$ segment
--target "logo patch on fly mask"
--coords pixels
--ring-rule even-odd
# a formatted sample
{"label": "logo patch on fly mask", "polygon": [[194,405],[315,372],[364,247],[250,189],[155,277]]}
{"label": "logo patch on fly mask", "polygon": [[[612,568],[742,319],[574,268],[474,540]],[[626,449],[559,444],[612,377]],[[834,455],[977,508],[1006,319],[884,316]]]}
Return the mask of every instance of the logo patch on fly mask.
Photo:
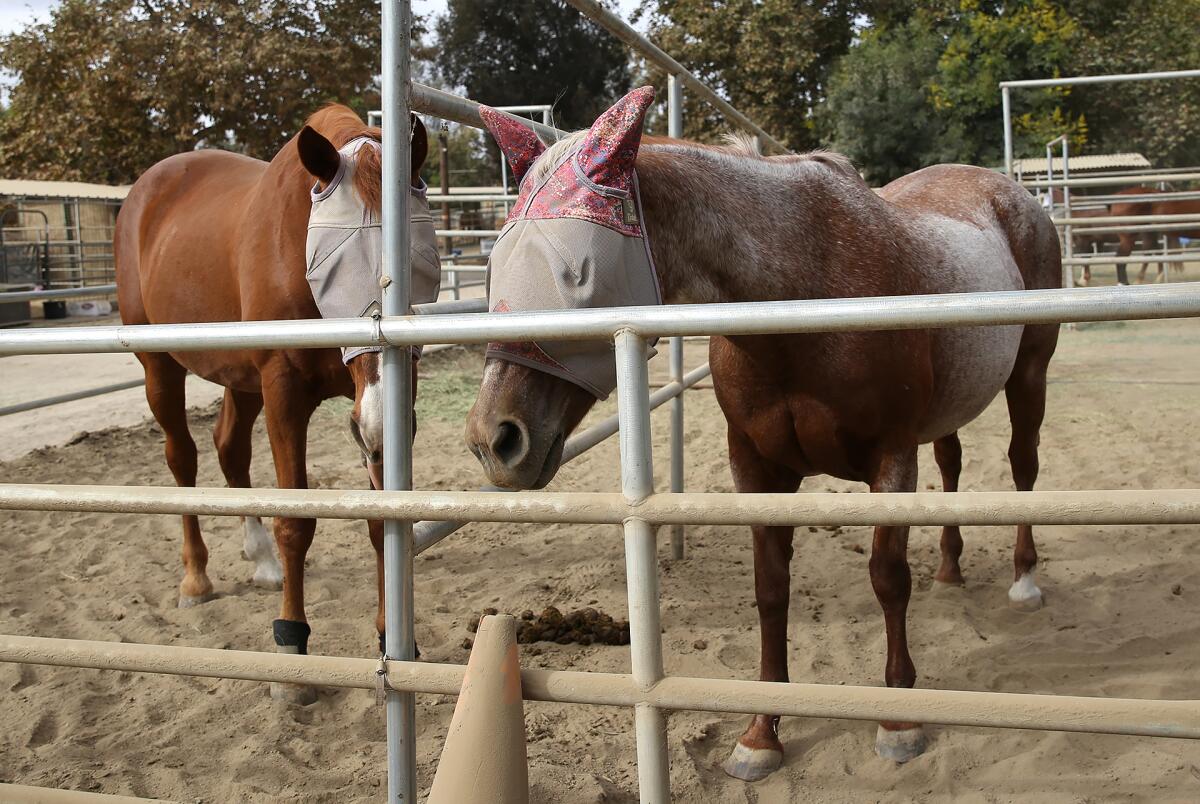
{"label": "logo patch on fly mask", "polygon": [[[661,298],[644,224],[634,166],[640,142],[642,121],[655,92],[650,86],[633,91],[602,115],[575,147],[562,154],[540,182],[522,180],[519,195],[489,258],[487,280],[489,302],[494,312],[658,305]],[[535,343],[490,343],[486,356],[520,363],[572,382],[603,400],[617,386],[612,343],[591,341],[547,341]],[[521,178],[544,149],[525,126],[485,108],[481,114]]]}
{"label": "logo patch on fly mask", "polygon": [[[380,147],[372,138],[357,138],[340,149],[341,164],[334,178],[324,189],[314,186],[311,192],[312,203],[306,240],[307,280],[322,318],[378,317],[382,310],[382,229],[379,214],[366,208],[354,189],[355,155],[361,147]],[[411,188],[409,202],[412,270],[411,277],[411,303],[416,304],[436,301],[440,288],[441,272],[433,220],[426,197],[427,189],[423,183],[420,188]],[[380,351],[382,347],[343,347],[344,363],[365,352]]]}

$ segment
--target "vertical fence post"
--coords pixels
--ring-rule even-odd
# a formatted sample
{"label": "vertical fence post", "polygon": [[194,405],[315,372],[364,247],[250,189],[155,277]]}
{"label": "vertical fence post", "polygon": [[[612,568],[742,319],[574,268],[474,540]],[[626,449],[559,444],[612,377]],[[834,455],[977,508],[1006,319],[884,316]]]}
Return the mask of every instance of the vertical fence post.
{"label": "vertical fence post", "polygon": [[[1063,169],[1062,169],[1064,205],[1065,217],[1069,220],[1072,214],[1069,179],[1069,140],[1068,135],[1064,134],[1062,140]],[[1073,257],[1073,240],[1072,227],[1068,223],[1064,227],[1064,246],[1067,263],[1064,267],[1064,288],[1074,287],[1074,265],[1069,262]],[[1073,329],[1074,325],[1068,325],[1068,329]]]}
{"label": "vertical fence post", "polygon": [[[624,522],[627,589],[630,627],[632,676],[641,689],[650,689],[663,678],[663,668],[655,530],[646,520],[632,517]],[[635,332],[624,328],[615,335],[620,445],[623,495],[630,501],[642,500],[653,492],[652,454],[650,436],[649,391],[645,341]],[[635,711],[635,721],[640,799],[643,804],[665,804],[670,801],[669,767],[665,712],[647,704],[637,704]]]}
{"label": "vertical fence post", "polygon": [[[684,492],[684,394],[681,388],[679,394],[672,400],[670,486],[672,493]],[[682,138],[682,88],[676,75],[668,75],[668,135],[673,138]],[[677,335],[669,340],[669,371],[671,382],[683,383],[683,338]],[[670,527],[672,558],[676,560],[684,559],[685,550],[684,525],[677,524]]]}
{"label": "vertical fence post", "polygon": [[[382,78],[383,138],[382,181],[383,277],[392,281],[384,283],[382,305],[385,316],[408,315],[410,304],[410,239],[409,232],[410,134],[409,111],[411,0],[384,0],[382,7]],[[412,487],[412,356],[409,346],[382,350],[382,379],[384,398],[384,489],[406,490]],[[385,648],[388,659],[410,661],[414,658],[412,521],[385,520],[384,531]],[[386,712],[389,802],[416,804],[414,695],[408,692],[387,691]]]}
{"label": "vertical fence post", "polygon": [[1013,149],[1012,132],[1010,88],[1006,86],[1001,88],[1002,98],[1003,129],[1004,143],[1005,172],[1011,179],[1013,175]]}

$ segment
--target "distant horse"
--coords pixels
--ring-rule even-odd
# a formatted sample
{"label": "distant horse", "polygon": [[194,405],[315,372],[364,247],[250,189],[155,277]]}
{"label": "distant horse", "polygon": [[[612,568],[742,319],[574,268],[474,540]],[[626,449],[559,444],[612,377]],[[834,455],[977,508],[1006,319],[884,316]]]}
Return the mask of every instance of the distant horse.
{"label": "distant horse", "polygon": [[[1138,201],[1112,204],[1110,214],[1116,216],[1167,215],[1200,215],[1200,200],[1167,200],[1157,201]],[[1165,237],[1169,248],[1180,248],[1180,237],[1200,238],[1200,223],[1193,229],[1180,231],[1176,229],[1159,231],[1127,232],[1120,234],[1117,256],[1126,257],[1130,255],[1139,236],[1146,251],[1153,251],[1161,246],[1161,238]],[[1166,192],[1152,187],[1134,187],[1123,190],[1118,194],[1152,195]],[[1159,261],[1156,280],[1160,282],[1167,280],[1166,266],[1172,264]],[[1143,284],[1149,266],[1154,260],[1148,257],[1147,262],[1141,264],[1137,281]],[[1128,285],[1127,267],[1118,265],[1119,281]],[[1176,272],[1183,272],[1182,263],[1173,263]]]}
{"label": "distant horse", "polygon": [[[306,237],[314,201],[309,189],[325,190],[352,173],[353,193],[346,192],[344,203],[357,208],[358,224],[378,218],[381,194],[380,130],[367,127],[350,108],[332,104],[313,114],[305,128],[268,163],[221,150],[202,150],[173,156],[153,166],[135,182],[117,218],[114,243],[120,311],[125,324],[151,324],[320,318],[307,277]],[[369,465],[379,466],[382,442],[378,352],[362,352],[344,364],[339,349],[269,349],[136,354],[145,369],[147,401],[164,434],[167,463],[179,486],[196,485],[198,451],[187,426],[184,380],[188,371],[226,388],[213,436],[221,468],[230,487],[250,488],[251,428],[264,407],[278,485],[282,488],[307,488],[306,447],[309,419],[321,401],[337,396],[355,400],[350,425]],[[275,547],[258,517],[244,517],[244,555],[255,562],[254,583],[283,590],[280,618],[273,627],[280,651],[306,653],[309,632],[304,609],[304,561],[315,531],[315,519],[274,518]],[[178,593],[181,608],[201,603],[214,595],[206,569],[208,555],[196,516],[183,516],[183,576]],[[424,126],[413,116],[411,183],[422,188],[418,172],[429,150]],[[377,554],[380,596],[376,627],[383,634],[382,522],[371,521],[368,530]],[[305,703],[315,699],[311,689],[272,685],[275,696]],[[360,146],[351,154],[338,151],[351,142]],[[422,230],[432,240],[432,222]]]}
{"label": "distant horse", "polygon": [[[844,157],[828,153],[763,157],[750,145],[718,147],[651,138],[639,149],[643,116],[654,95],[650,87],[633,91],[584,131],[547,148],[522,128],[485,109],[484,117],[521,182],[520,196],[490,258],[489,303],[494,310],[520,310],[546,303],[555,284],[565,309],[581,298],[613,305],[645,302],[641,238],[647,239],[664,303],[713,303],[1057,288],[1062,280],[1056,229],[1036,200],[1014,182],[990,170],[956,164],[925,168],[873,192]],[[1058,324],[711,338],[710,357],[716,395],[728,422],[728,450],[737,491],[795,493],[804,477],[825,474],[869,484],[872,492],[913,492],[917,486],[917,446],[932,441],[946,491],[956,491],[962,462],[958,430],[981,414],[1003,388],[1013,429],[1009,455],[1017,489],[1031,490],[1038,474],[1038,433],[1044,416],[1047,367],[1058,341]],[[596,401],[616,383],[597,368],[612,361],[611,344],[549,342],[490,345],[478,397],[468,417],[466,439],[493,484],[518,489],[545,486],[561,465],[562,443]],[[761,680],[787,682],[787,626],[793,527],[757,526],[753,530],[756,601],[761,633]],[[876,527],[869,566],[872,585],[883,610],[887,639],[886,684],[912,688],[917,675],[907,647],[906,614],[911,588],[906,527]],[[783,759],[776,716],[755,716],[724,767],[734,777],[751,780],[770,774]],[[1018,528],[1010,602],[1025,609],[1040,605],[1032,527]],[[903,762],[921,753],[926,742],[919,724],[887,722],[877,732],[878,753]],[[962,584],[960,529],[945,527],[938,582]]]}

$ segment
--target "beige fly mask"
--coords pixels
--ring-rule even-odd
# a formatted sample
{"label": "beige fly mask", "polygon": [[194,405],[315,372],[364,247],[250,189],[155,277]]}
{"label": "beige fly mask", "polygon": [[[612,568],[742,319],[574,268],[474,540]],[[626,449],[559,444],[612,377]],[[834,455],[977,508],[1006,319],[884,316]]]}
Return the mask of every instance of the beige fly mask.
{"label": "beige fly mask", "polygon": [[[311,192],[311,209],[306,241],[307,278],[319,311],[324,318],[378,317],[382,311],[382,227],[379,213],[366,208],[354,189],[355,155],[361,147],[380,147],[375,140],[363,137],[352,140],[340,149],[340,165],[336,174],[324,189],[314,186]],[[412,189],[409,201],[411,250],[411,304],[435,302],[440,291],[441,271],[433,220],[426,197],[427,189],[423,183],[421,187]],[[359,346],[342,348],[344,363],[365,352],[380,351],[380,346]]]}
{"label": "beige fly mask", "polygon": [[[486,106],[480,113],[521,183],[519,195],[487,263],[489,308],[496,312],[573,309],[661,304],[661,298],[643,222],[635,166],[644,115],[655,94],[651,86],[633,91],[602,115],[578,142],[535,182],[525,174],[546,148],[528,127]],[[487,357],[519,363],[574,383],[603,400],[617,385],[612,342],[588,341],[489,343]]]}

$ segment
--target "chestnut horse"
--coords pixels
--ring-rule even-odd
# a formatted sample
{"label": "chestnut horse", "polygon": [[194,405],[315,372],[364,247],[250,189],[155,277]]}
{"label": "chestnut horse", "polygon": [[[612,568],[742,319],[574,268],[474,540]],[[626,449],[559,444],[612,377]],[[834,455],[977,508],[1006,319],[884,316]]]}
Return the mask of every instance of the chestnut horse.
{"label": "chestnut horse", "polygon": [[[1140,201],[1116,203],[1110,206],[1110,214],[1116,216],[1161,215],[1200,215],[1200,200],[1176,200],[1169,199],[1160,201]],[[1161,244],[1160,236],[1165,236],[1169,248],[1178,248],[1180,244],[1179,237],[1200,238],[1200,223],[1196,228],[1184,231],[1176,230],[1129,232],[1120,233],[1117,256],[1124,257],[1131,255],[1136,240],[1140,239],[1145,250],[1150,251],[1157,249]],[[1134,187],[1123,190],[1118,194],[1157,194],[1165,191],[1150,187]],[[1147,262],[1141,264],[1138,277],[1138,283],[1144,283],[1148,267],[1154,260],[1148,256]],[[1157,281],[1162,282],[1167,280],[1166,267],[1173,264],[1158,262]],[[1128,284],[1127,267],[1119,264],[1118,269],[1119,282]],[[1179,273],[1184,269],[1181,263],[1173,263]]]}
{"label": "chestnut horse", "polygon": [[[269,163],[221,150],[202,150],[173,156],[153,166],[135,182],[117,218],[114,243],[120,312],[125,325],[320,318],[306,275],[306,239],[314,178],[323,186],[337,175],[340,147],[361,137],[380,142],[380,130],[367,127],[350,108],[332,104],[314,114],[303,131],[287,143]],[[230,487],[250,488],[251,434],[255,419],[264,408],[278,485],[282,488],[307,488],[306,443],[310,418],[321,401],[337,396],[355,399],[350,426],[370,463],[381,461],[382,419],[378,414],[379,353],[363,353],[344,364],[338,348],[137,353],[145,372],[147,401],[164,434],[167,464],[179,486],[196,485],[197,450],[188,428],[185,405],[185,378],[188,371],[226,388],[213,436],[221,468]],[[254,583],[283,589],[281,611],[273,631],[280,651],[306,653],[309,631],[304,610],[303,565],[315,531],[315,519],[274,518],[274,547],[259,517],[245,517],[244,555],[255,562]],[[213,585],[206,573],[208,554],[196,516],[184,516],[180,607],[194,606],[213,596]],[[379,149],[365,146],[355,155],[354,186],[365,209],[379,212],[381,179]],[[418,172],[427,154],[426,131],[413,116],[412,184],[422,186]],[[372,521],[368,530],[376,551],[380,599],[376,625],[383,639],[382,522]],[[303,703],[316,699],[311,689],[272,685],[273,696]]]}
{"label": "chestnut horse", "polygon": [[[593,246],[607,234],[567,241],[559,234],[533,259],[507,259],[521,244],[505,246],[505,235],[566,198],[586,199],[569,210],[576,217],[644,223],[664,303],[716,303],[1057,288],[1061,285],[1061,260],[1055,227],[1034,198],[1011,180],[993,171],[958,164],[925,168],[873,192],[843,156],[826,153],[764,157],[750,144],[717,147],[653,138],[639,148],[640,126],[653,89],[633,91],[591,127],[548,148],[495,115],[488,124],[522,181],[521,195],[492,255],[489,303],[497,308],[496,286],[519,287],[539,261],[568,285],[586,271],[623,270]],[[805,477],[824,474],[868,484],[872,492],[913,492],[917,486],[917,447],[932,441],[946,491],[956,491],[962,462],[958,430],[981,414],[1003,389],[1013,427],[1009,456],[1017,489],[1032,490],[1038,471],[1039,430],[1044,416],[1047,366],[1057,346],[1058,324],[711,338],[710,359],[716,396],[727,420],[729,460],[738,492],[795,493]],[[544,486],[559,468],[561,444],[597,399],[535,343],[490,348],[477,399],[469,415],[465,437],[494,485],[518,489]],[[761,641],[761,680],[788,682],[787,629],[793,527],[752,528],[756,595]],[[883,610],[887,647],[884,677],[889,687],[913,687],[917,675],[907,647],[906,614],[912,586],[907,556],[908,527],[876,527],[869,564],[871,585]],[[762,778],[779,766],[783,755],[776,716],[755,716],[724,768],[746,781]],[[1020,609],[1040,606],[1032,527],[1018,528],[1009,601]],[[886,722],[877,731],[877,752],[903,762],[924,751],[920,724]],[[938,583],[962,584],[960,529],[942,530]],[[624,160],[631,172],[636,158],[636,180],[614,168]]]}

